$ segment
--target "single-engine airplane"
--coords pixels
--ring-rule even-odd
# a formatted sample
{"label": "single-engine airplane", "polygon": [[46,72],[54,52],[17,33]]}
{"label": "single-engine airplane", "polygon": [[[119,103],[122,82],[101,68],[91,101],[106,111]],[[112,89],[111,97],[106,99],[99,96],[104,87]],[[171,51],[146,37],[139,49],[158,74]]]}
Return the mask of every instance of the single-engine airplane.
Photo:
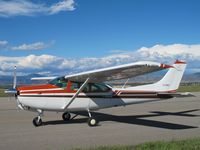
{"label": "single-engine airplane", "polygon": [[[89,117],[88,122],[88,126],[95,126],[98,124],[98,120],[90,113],[93,111],[104,108],[108,108],[118,106],[122,106],[141,103],[154,101],[158,101],[168,99],[178,95],[179,94],[175,92],[178,88],[184,72],[186,67],[186,62],[178,60],[172,65],[168,65],[155,62],[148,61],[144,61],[132,63],[90,71],[69,75],[58,77],[45,77],[33,78],[33,80],[50,80],[47,84],[39,85],[35,85],[16,87],[16,71],[14,71],[14,78],[13,89],[5,91],[6,93],[15,94],[16,101],[19,108],[23,110],[33,111],[38,113],[37,117],[33,119],[33,123],[36,127],[42,125],[42,121],[41,117],[44,111],[64,112],[62,116],[64,121],[68,121],[72,119],[70,113],[74,113],[83,111],[87,112]],[[146,85],[142,85],[131,87],[113,88],[109,85],[103,82],[114,80],[126,79],[153,72],[158,71],[164,69],[169,69],[162,79],[155,83]]]}

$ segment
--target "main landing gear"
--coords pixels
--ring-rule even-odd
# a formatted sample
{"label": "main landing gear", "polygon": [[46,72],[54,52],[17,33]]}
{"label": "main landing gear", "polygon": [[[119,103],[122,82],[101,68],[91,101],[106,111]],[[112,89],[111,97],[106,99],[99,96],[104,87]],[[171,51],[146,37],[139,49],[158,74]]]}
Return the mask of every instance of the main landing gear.
{"label": "main landing gear", "polygon": [[[92,126],[97,126],[98,124],[98,120],[94,117],[92,117],[90,112],[88,109],[88,113],[89,117],[87,122],[89,126],[94,127]],[[72,115],[68,112],[64,112],[62,115],[62,119],[65,121],[68,121],[73,119],[78,115],[76,115],[73,117],[70,116]]]}
{"label": "main landing gear", "polygon": [[98,124],[98,120],[96,118],[92,117],[91,117],[89,118],[88,119],[88,125],[92,127],[99,125]]}
{"label": "main landing gear", "polygon": [[33,119],[33,124],[36,128],[37,127],[42,125],[42,121],[41,116],[43,115],[43,111],[39,109],[36,111],[38,112],[38,116]]}
{"label": "main landing gear", "polygon": [[65,121],[69,121],[71,118],[71,114],[68,112],[66,112],[62,114],[62,119]]}
{"label": "main landing gear", "polygon": [[98,124],[98,120],[94,117],[92,117],[92,116],[89,110],[88,109],[88,114],[89,116],[88,121],[88,125],[92,127],[99,125]]}

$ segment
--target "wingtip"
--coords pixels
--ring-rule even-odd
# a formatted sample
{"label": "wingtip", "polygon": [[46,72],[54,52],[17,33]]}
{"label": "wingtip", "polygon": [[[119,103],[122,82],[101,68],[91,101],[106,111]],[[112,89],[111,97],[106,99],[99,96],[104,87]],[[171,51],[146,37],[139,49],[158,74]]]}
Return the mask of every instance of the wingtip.
{"label": "wingtip", "polygon": [[180,60],[176,60],[174,64],[186,64],[186,61]]}
{"label": "wingtip", "polygon": [[165,64],[161,64],[160,67],[165,69],[172,68],[173,68],[173,66]]}

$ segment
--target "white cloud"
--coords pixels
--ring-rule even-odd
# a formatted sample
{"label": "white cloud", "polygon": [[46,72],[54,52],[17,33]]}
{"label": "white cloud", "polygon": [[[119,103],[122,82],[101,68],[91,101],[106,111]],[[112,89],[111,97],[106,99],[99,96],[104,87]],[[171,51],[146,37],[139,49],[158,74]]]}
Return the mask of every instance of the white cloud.
{"label": "white cloud", "polygon": [[8,44],[8,41],[4,40],[0,40],[0,46],[4,46]]}
{"label": "white cloud", "polygon": [[12,0],[6,1],[8,0],[1,0],[0,3],[0,16],[2,17],[21,16],[26,16],[45,15],[50,15],[58,13],[62,11],[71,11],[75,10],[75,4],[74,0],[64,0],[51,5],[52,6],[48,6],[47,3],[35,3],[28,0]]}
{"label": "white cloud", "polygon": [[56,3],[58,4],[52,5],[49,9],[49,13],[51,14],[55,14],[61,11],[71,11],[75,10],[75,5],[74,0],[65,0],[63,1]]}
{"label": "white cloud", "polygon": [[108,52],[113,53],[127,53],[131,51],[123,50],[112,50]]}
{"label": "white cloud", "polygon": [[18,46],[12,47],[11,46],[11,50],[41,50],[46,48],[50,46],[52,44],[46,44],[42,42],[35,42],[37,43],[27,44],[23,44]]}
{"label": "white cloud", "polygon": [[170,64],[177,59],[185,60],[189,63],[187,69],[192,72],[199,70],[200,66],[200,44],[193,45],[177,44],[173,44],[171,45],[157,45],[150,47],[143,47],[135,51],[126,53],[123,51],[122,53],[114,54],[105,57],[99,58],[93,58],[71,59],[63,58],[55,56],[49,55],[40,55],[38,56],[34,55],[30,55],[23,57],[6,57],[0,56],[0,74],[5,74],[10,72],[13,70],[13,66],[16,65],[20,74],[28,73],[47,72],[53,75],[61,75],[69,73],[78,72],[95,69],[105,67],[117,65],[131,62],[138,61],[146,60],[153,61],[162,62]]}
{"label": "white cloud", "polygon": [[47,55],[42,55],[38,56],[34,55],[27,55],[29,56],[19,57],[8,57],[0,56],[0,71],[5,71],[5,72],[13,69],[13,66],[17,66],[18,69],[22,71],[26,71],[27,70],[31,71],[36,70],[48,70],[50,68],[54,67],[56,70],[57,66],[57,62],[58,64],[60,58],[56,57],[57,56]]}
{"label": "white cloud", "polygon": [[179,44],[174,44],[170,45],[156,45],[152,47],[148,48],[147,47],[143,47],[138,50],[138,52],[144,55],[145,55],[149,56],[153,58],[158,57],[164,57],[162,58],[171,57],[181,57],[187,59],[189,57],[193,59],[200,59],[200,44],[193,45]]}

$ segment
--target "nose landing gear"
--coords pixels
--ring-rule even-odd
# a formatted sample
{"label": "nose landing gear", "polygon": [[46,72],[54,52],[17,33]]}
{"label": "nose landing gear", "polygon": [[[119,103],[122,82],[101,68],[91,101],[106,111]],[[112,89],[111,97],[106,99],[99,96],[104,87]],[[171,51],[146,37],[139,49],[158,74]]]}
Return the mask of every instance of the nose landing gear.
{"label": "nose landing gear", "polygon": [[33,119],[33,124],[36,128],[37,127],[42,125],[42,120],[40,116],[36,117]]}
{"label": "nose landing gear", "polygon": [[43,111],[39,109],[38,110],[37,108],[38,116],[33,119],[33,124],[36,128],[37,127],[42,125],[42,121],[41,116],[43,115]]}

